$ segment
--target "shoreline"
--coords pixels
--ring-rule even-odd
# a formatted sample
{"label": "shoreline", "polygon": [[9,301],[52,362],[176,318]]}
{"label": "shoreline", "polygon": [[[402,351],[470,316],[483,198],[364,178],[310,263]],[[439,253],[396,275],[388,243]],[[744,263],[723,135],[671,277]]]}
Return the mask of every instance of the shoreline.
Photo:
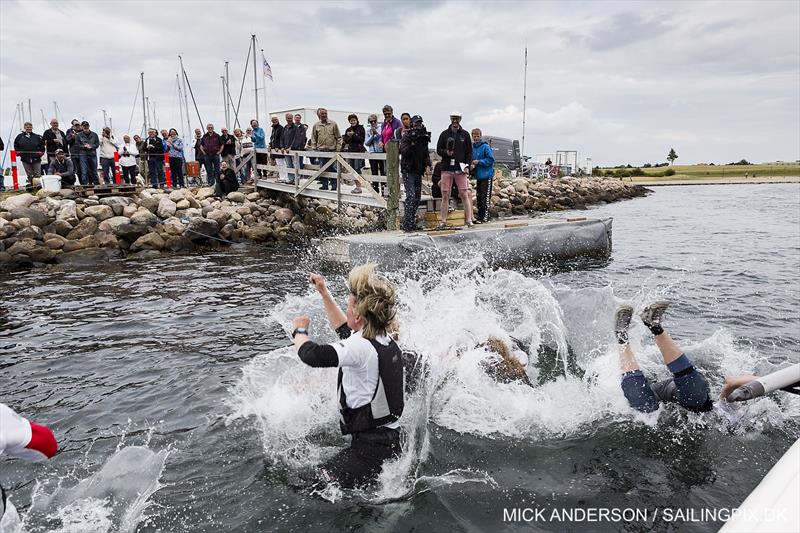
{"label": "shoreline", "polygon": [[779,176],[779,177],[749,178],[724,178],[696,179],[674,179],[672,180],[661,178],[662,179],[626,181],[625,183],[636,185],[640,185],[648,187],[653,186],[677,186],[700,185],[741,185],[774,184],[800,183],[800,176]]}

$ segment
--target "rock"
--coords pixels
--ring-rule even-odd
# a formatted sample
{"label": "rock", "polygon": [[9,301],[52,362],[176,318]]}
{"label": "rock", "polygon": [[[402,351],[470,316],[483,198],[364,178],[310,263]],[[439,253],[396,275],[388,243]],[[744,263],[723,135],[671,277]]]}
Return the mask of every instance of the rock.
{"label": "rock", "polygon": [[93,217],[99,221],[103,221],[112,218],[114,215],[114,210],[109,206],[105,205],[89,206],[84,210],[87,215]]}
{"label": "rock", "polygon": [[124,208],[128,206],[131,202],[129,198],[116,196],[113,196],[100,199],[100,204],[105,205],[111,207],[115,216],[123,215],[124,211]]}
{"label": "rock", "polygon": [[243,232],[244,236],[248,239],[256,241],[263,241],[270,240],[274,238],[274,234],[271,227],[265,226],[255,226],[251,227],[244,227]]}
{"label": "rock", "polygon": [[107,262],[109,258],[109,254],[105,249],[95,248],[88,249],[82,249],[63,253],[56,256],[56,262],[59,264],[86,265],[93,265],[100,262]]}
{"label": "rock", "polygon": [[116,229],[121,225],[130,223],[130,218],[123,216],[115,216],[100,222],[99,226],[99,230],[111,232],[116,234]]}
{"label": "rock", "polygon": [[40,245],[33,239],[27,238],[23,238],[17,240],[14,244],[7,249],[5,252],[12,256],[23,254],[28,256],[35,249]]}
{"label": "rock", "polygon": [[197,191],[195,196],[198,201],[201,201],[210,197],[213,197],[215,193],[214,187],[202,187]]}
{"label": "rock", "polygon": [[72,231],[67,234],[67,239],[74,240],[79,239],[94,234],[97,230],[99,225],[97,220],[92,217],[86,217],[77,224]]}
{"label": "rock", "polygon": [[32,225],[40,227],[46,226],[48,222],[47,214],[37,209],[29,207],[15,207],[10,210],[12,220],[27,218]]}
{"label": "rock", "polygon": [[88,199],[84,199],[83,204],[88,207],[95,206],[99,205],[99,200],[95,198],[86,198]]}
{"label": "rock", "polygon": [[140,209],[143,208],[149,211],[154,214],[156,213],[159,205],[159,200],[151,196],[146,198],[142,198],[139,203]]}
{"label": "rock", "polygon": [[75,201],[71,200],[64,200],[61,205],[57,213],[56,218],[57,221],[65,221],[74,226],[79,220],[77,213],[77,209]]}
{"label": "rock", "polygon": [[146,260],[158,258],[161,256],[160,252],[156,250],[143,250],[132,254],[128,257],[131,259],[142,260]]}
{"label": "rock", "polygon": [[189,201],[185,199],[181,199],[176,203],[176,207],[179,211],[180,210],[186,209],[190,207],[190,203]]}
{"label": "rock", "polygon": [[244,203],[246,199],[245,195],[243,193],[236,191],[229,193],[228,194],[226,198],[232,202],[239,203]]}
{"label": "rock", "polygon": [[77,198],[77,194],[74,190],[70,189],[61,189],[60,193],[59,193],[62,198],[65,199],[73,199]]}
{"label": "rock", "polygon": [[174,217],[164,220],[163,227],[166,234],[175,236],[182,235],[184,232],[186,227],[185,224],[178,219]]}
{"label": "rock", "polygon": [[210,212],[205,216],[209,219],[216,221],[219,226],[223,226],[230,216],[230,211],[217,209]]}
{"label": "rock", "polygon": [[36,198],[33,194],[26,193],[14,195],[9,197],[4,202],[0,203],[0,209],[10,211],[15,208],[20,207],[29,207],[32,203],[36,201]]}
{"label": "rock", "polygon": [[24,228],[23,228],[16,233],[16,237],[19,239],[26,239],[43,240],[43,232],[39,227],[35,226],[29,226]]}
{"label": "rock", "polygon": [[157,214],[160,218],[165,219],[174,216],[177,209],[176,205],[168,196],[163,196],[159,201],[157,210]]}
{"label": "rock", "polygon": [[70,223],[64,220],[57,220],[51,225],[56,233],[64,238],[71,230],[72,232],[73,227]]}
{"label": "rock", "polygon": [[118,226],[115,231],[116,236],[129,242],[134,242],[149,231],[149,227],[145,225],[135,224],[123,224]]}
{"label": "rock", "polygon": [[[287,223],[292,220],[294,216],[294,212],[290,209],[286,208],[280,208],[275,211],[275,216],[274,214],[276,220],[283,223]],[[318,214],[321,211],[317,210]]]}
{"label": "rock", "polygon": [[174,251],[189,250],[194,248],[193,242],[184,236],[170,236],[167,240],[165,244],[164,249],[170,251]]}
{"label": "rock", "polygon": [[129,204],[123,208],[122,215],[129,218],[135,214],[139,207],[135,204]]}
{"label": "rock", "polygon": [[249,201],[255,202],[261,199],[260,194],[259,192],[253,192],[246,195],[246,199]]}
{"label": "rock", "polygon": [[157,216],[147,209],[141,206],[138,211],[132,216],[130,218],[132,224],[142,225],[149,226],[153,226],[159,222],[159,220]]}
{"label": "rock", "polygon": [[173,190],[169,195],[169,200],[170,200],[175,203],[185,199],[186,194],[186,190],[184,189]]}
{"label": "rock", "polygon": [[64,245],[67,241],[64,237],[57,235],[49,236],[44,239],[44,245],[51,249],[55,250],[62,249]]}
{"label": "rock", "polygon": [[94,236],[97,242],[97,246],[103,248],[118,248],[118,241],[115,235],[110,231],[98,231]]}
{"label": "rock", "polygon": [[64,252],[69,252],[77,250],[81,250],[87,248],[94,248],[98,246],[98,242],[94,235],[90,235],[77,240],[68,240],[64,243],[63,248]]}
{"label": "rock", "polygon": [[190,208],[200,209],[202,207],[200,203],[191,194],[187,194],[186,198],[185,199],[189,202],[190,206]]}
{"label": "rock", "polygon": [[164,248],[165,242],[159,234],[154,232],[152,232],[141,236],[131,245],[130,250],[134,252],[142,250],[160,250]]}
{"label": "rock", "polygon": [[294,233],[298,235],[305,235],[307,231],[307,230],[306,226],[301,222],[297,221],[291,224],[291,228]]}
{"label": "rock", "polygon": [[201,240],[208,236],[215,236],[219,229],[219,225],[216,221],[206,218],[193,218],[189,223],[185,231],[185,236],[193,241]]}
{"label": "rock", "polygon": [[31,222],[29,218],[20,218],[13,221],[12,226],[15,226],[20,229],[29,227],[32,225]]}

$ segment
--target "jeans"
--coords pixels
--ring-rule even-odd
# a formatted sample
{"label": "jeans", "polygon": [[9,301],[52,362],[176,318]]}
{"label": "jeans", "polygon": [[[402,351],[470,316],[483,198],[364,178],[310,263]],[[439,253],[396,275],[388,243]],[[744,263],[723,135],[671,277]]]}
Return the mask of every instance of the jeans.
{"label": "jeans", "polygon": [[73,163],[73,167],[79,184],[84,185],[85,183],[85,175],[82,171],[81,164],[81,159],[79,155],[72,155],[71,158]]}
{"label": "jeans", "polygon": [[156,156],[148,157],[147,163],[148,165],[148,173],[152,187],[155,188],[163,187],[165,183],[165,178],[163,164],[163,157]]}
{"label": "jeans", "polygon": [[208,186],[214,186],[219,175],[220,171],[220,157],[217,153],[217,155],[208,155],[204,156],[203,160],[203,164],[207,172]]}
{"label": "jeans", "polygon": [[173,187],[185,187],[184,174],[184,159],[177,157],[170,157],[169,162],[171,174],[171,179]]}
{"label": "jeans", "polygon": [[97,160],[95,154],[80,154],[80,166],[85,185],[98,185],[99,183],[97,171]]}
{"label": "jeans", "polygon": [[404,209],[404,215],[402,227],[403,231],[413,231],[416,224],[416,217],[421,197],[421,188],[422,182],[421,175],[408,172],[403,174],[403,179],[406,195]]}
{"label": "jeans", "polygon": [[705,411],[710,410],[712,403],[709,394],[709,386],[703,375],[696,371],[685,355],[681,356],[667,366],[674,375],[671,379],[651,385],[640,370],[626,372],[623,376],[621,385],[626,398],[633,409],[643,412],[652,412],[658,409],[660,401],[674,402],[691,411]]}
{"label": "jeans", "polygon": [[[321,190],[337,190],[337,179],[333,178],[328,178],[320,176],[318,180],[322,185]],[[317,158],[318,164],[320,168],[326,164],[331,158],[319,157],[321,158]],[[335,162],[324,171],[336,173],[338,170],[337,163]]]}
{"label": "jeans", "polygon": [[100,163],[104,176],[105,182],[112,185],[115,181],[115,170],[114,159],[110,158],[100,157]]}
{"label": "jeans", "polygon": [[490,179],[482,179],[476,180],[477,214],[477,220],[484,222],[489,222],[489,206],[492,194],[492,185],[493,179],[489,178]]}
{"label": "jeans", "polygon": [[33,187],[33,178],[40,178],[42,174],[41,161],[31,163],[27,163],[23,161],[22,164],[25,170],[27,178],[28,183],[28,187]]}
{"label": "jeans", "polygon": [[129,166],[121,166],[122,181],[126,184],[136,184],[137,169],[138,170],[136,165]]}

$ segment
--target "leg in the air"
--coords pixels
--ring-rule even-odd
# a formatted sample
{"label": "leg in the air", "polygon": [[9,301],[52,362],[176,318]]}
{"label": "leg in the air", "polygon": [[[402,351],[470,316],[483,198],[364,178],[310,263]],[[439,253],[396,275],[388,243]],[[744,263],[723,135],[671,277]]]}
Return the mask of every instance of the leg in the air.
{"label": "leg in the air", "polygon": [[633,409],[643,412],[652,412],[658,409],[659,402],[643,373],[628,342],[628,329],[633,311],[632,307],[623,304],[617,310],[615,316],[615,333],[619,347],[620,357],[619,361],[622,374],[621,387],[626,398]]}

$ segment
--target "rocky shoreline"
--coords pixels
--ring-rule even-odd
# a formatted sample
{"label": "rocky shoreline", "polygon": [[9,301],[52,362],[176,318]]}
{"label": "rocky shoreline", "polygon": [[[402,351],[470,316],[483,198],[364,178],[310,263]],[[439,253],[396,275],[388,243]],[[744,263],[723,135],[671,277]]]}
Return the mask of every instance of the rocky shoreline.
{"label": "rocky shoreline", "polygon": [[[74,190],[63,190],[58,193],[42,191],[13,195],[0,202],[0,271],[56,264],[90,264],[120,257],[150,257],[165,253],[219,248],[235,242],[279,243],[303,240],[309,237],[380,230],[385,227],[385,212],[374,208],[344,204],[341,213],[337,213],[335,204],[328,201],[266,191],[230,193],[225,199],[215,198],[212,187],[194,189],[162,190],[144,189],[132,196],[80,197]],[[496,178],[490,211],[492,217],[504,217],[580,208],[646,195],[648,190],[638,185],[624,184],[619,179],[565,178],[538,182],[520,178]]]}

